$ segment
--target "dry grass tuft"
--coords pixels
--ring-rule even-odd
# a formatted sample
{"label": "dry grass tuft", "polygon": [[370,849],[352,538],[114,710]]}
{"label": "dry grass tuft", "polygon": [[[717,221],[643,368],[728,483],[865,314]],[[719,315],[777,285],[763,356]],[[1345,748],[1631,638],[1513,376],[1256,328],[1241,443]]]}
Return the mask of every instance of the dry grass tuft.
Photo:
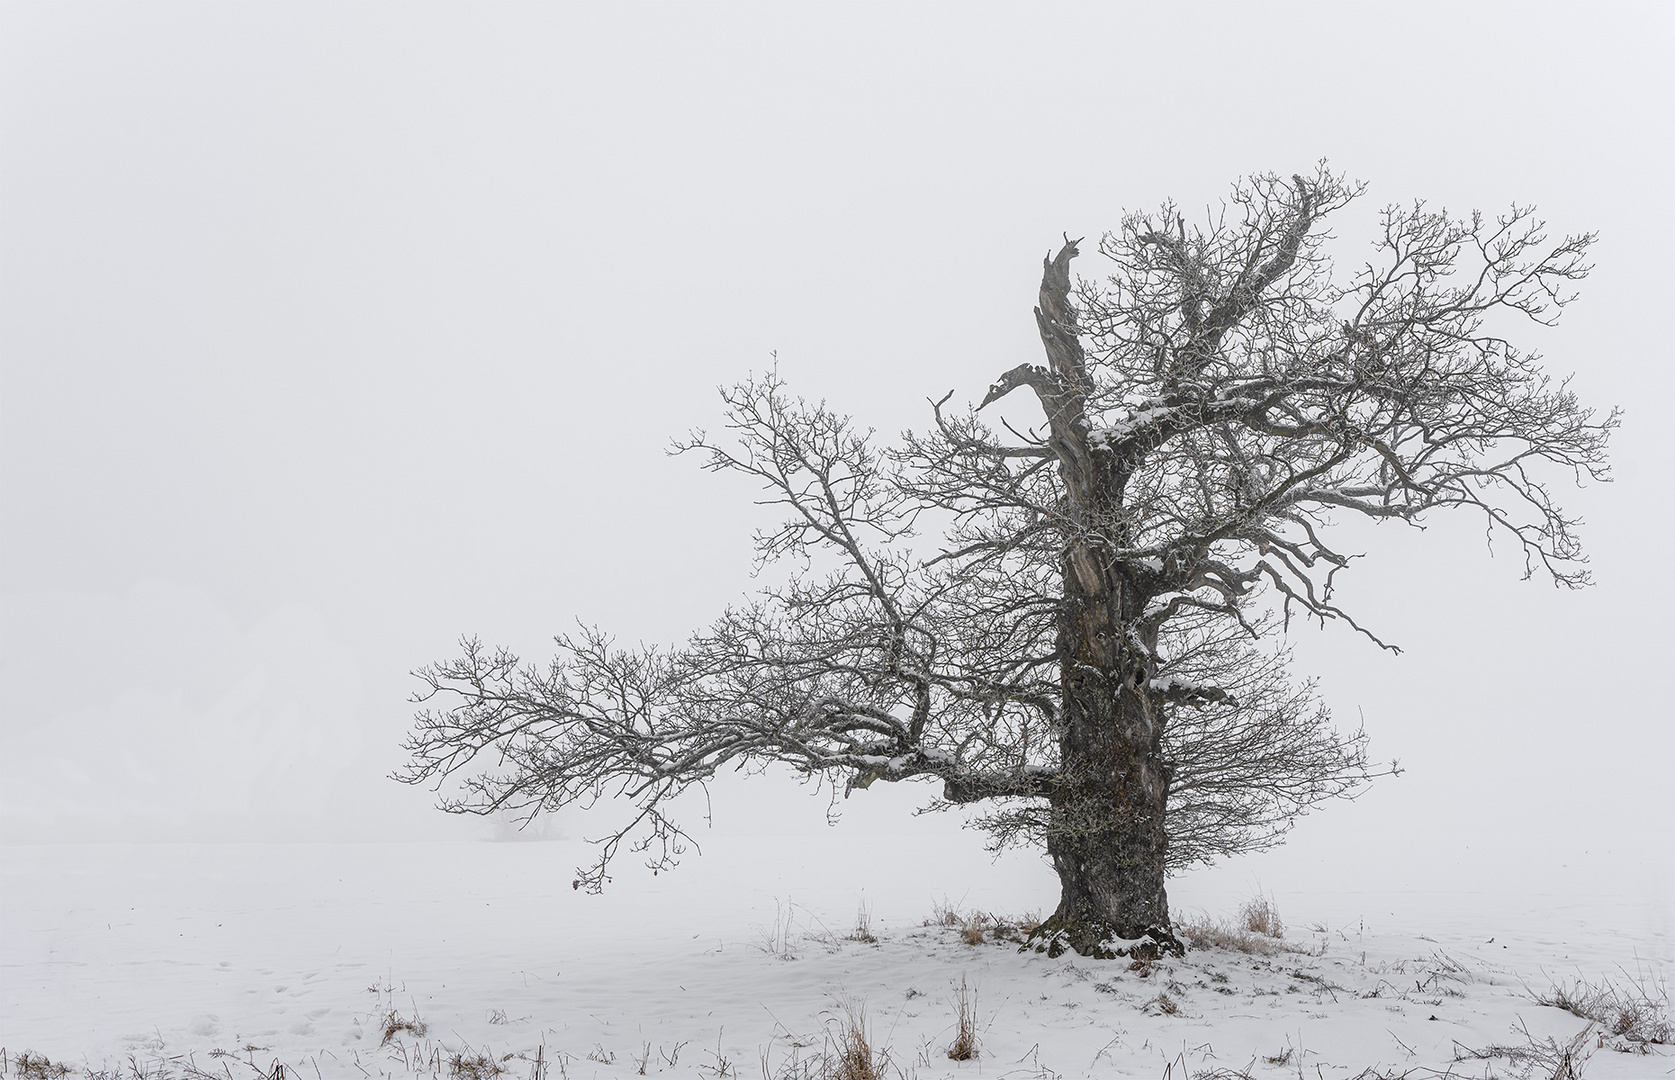
{"label": "dry grass tuft", "polygon": [[13,1075],[24,1080],[52,1080],[69,1075],[71,1071],[69,1066],[52,1062],[49,1058],[26,1051],[11,1062]]}
{"label": "dry grass tuft", "polygon": [[1192,948],[1221,948],[1265,957],[1275,955],[1283,949],[1273,938],[1225,923],[1211,920],[1206,916],[1178,917],[1174,921],[1173,928],[1178,937]]}
{"label": "dry grass tuft", "polygon": [[963,974],[955,1004],[957,1013],[957,1033],[954,1041],[947,1049],[946,1053],[949,1058],[958,1061],[971,1060],[979,1055],[979,1047],[976,1032],[976,995],[969,990]]}
{"label": "dry grass tuft", "polygon": [[1244,930],[1273,939],[1284,938],[1285,927],[1271,898],[1259,893],[1246,901],[1239,911],[1239,918]]}
{"label": "dry grass tuft", "polygon": [[864,1008],[857,1005],[846,1006],[844,1020],[839,1026],[832,1046],[824,1056],[823,1080],[885,1080],[891,1066],[889,1051],[872,1047],[868,1033]]}
{"label": "dry grass tuft", "polygon": [[1023,941],[1040,926],[1041,920],[1038,912],[1031,911],[1018,916],[988,915],[993,941]]}
{"label": "dry grass tuft", "polygon": [[1554,984],[1547,992],[1534,995],[1537,1004],[1559,1008],[1600,1025],[1603,1039],[1609,1039],[1611,1049],[1623,1052],[1650,1053],[1650,1046],[1668,1044],[1675,1040],[1675,1025],[1670,1020],[1668,990],[1661,982],[1641,976],[1626,978],[1622,986],[1607,979],[1596,985],[1578,979],[1568,984]]}
{"label": "dry grass tuft", "polygon": [[484,1052],[453,1052],[447,1059],[450,1077],[456,1080],[490,1080],[506,1072],[505,1066]]}
{"label": "dry grass tuft", "polygon": [[1160,993],[1157,997],[1146,1003],[1143,1008],[1149,1015],[1176,1015],[1179,1011],[1179,1005],[1165,993]]}
{"label": "dry grass tuft", "polygon": [[406,1032],[416,1037],[425,1037],[429,1026],[417,1018],[407,1019],[402,1017],[392,1008],[382,1019],[380,1023],[382,1034],[380,1046],[385,1046],[400,1033]]}
{"label": "dry grass tuft", "polygon": [[792,947],[793,926],[795,907],[790,901],[781,901],[776,896],[776,914],[772,928],[762,932],[762,937],[757,947],[763,951],[780,959],[789,961],[797,959]]}
{"label": "dry grass tuft", "polygon": [[859,904],[854,928],[848,936],[850,940],[873,945],[878,940],[872,928],[870,909],[863,899]]}
{"label": "dry grass tuft", "polygon": [[1562,1044],[1552,1037],[1538,1041],[1522,1024],[1516,1029],[1524,1035],[1526,1042],[1520,1046],[1491,1045],[1478,1050],[1455,1043],[1455,1061],[1505,1059],[1522,1070],[1524,1077],[1533,1073],[1546,1080],[1581,1080],[1586,1062],[1598,1045],[1598,1033],[1592,1022],[1567,1043]]}
{"label": "dry grass tuft", "polygon": [[1019,916],[1009,916],[979,911],[964,912],[944,902],[934,906],[932,916],[922,921],[923,926],[938,926],[959,929],[961,940],[970,945],[982,944],[986,938],[997,943],[1005,941],[1023,941],[1041,925],[1039,912],[1031,911]]}
{"label": "dry grass tuft", "polygon": [[962,925],[966,919],[959,911],[957,905],[953,904],[945,897],[942,901],[933,903],[933,909],[932,916],[924,921],[922,925],[929,926],[957,927]]}

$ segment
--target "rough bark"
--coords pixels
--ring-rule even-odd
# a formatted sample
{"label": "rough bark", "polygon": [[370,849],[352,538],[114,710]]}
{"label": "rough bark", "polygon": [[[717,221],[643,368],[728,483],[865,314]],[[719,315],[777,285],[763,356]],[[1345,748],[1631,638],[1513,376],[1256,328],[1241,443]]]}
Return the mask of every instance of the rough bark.
{"label": "rough bark", "polygon": [[1052,801],[1053,821],[1045,842],[1062,887],[1058,908],[1037,932],[1040,942],[1053,956],[1068,947],[1083,955],[1108,956],[1131,953],[1153,959],[1161,952],[1180,952],[1180,945],[1171,933],[1165,884],[1166,839],[1163,820],[1170,773],[1159,752],[1161,725],[1146,690],[1116,683],[1105,673],[1085,669],[1065,680],[1066,728],[1060,740],[1067,782]]}
{"label": "rough bark", "polygon": [[1036,319],[1049,364],[1047,377],[1031,381],[1050,419],[1047,443],[1057,457],[1065,494],[1064,514],[1068,540],[1062,562],[1063,593],[1057,632],[1061,676],[1060,780],[1052,797],[1046,848],[1062,883],[1059,907],[1037,932],[1036,939],[1055,956],[1067,946],[1084,955],[1180,953],[1181,947],[1171,932],[1164,880],[1166,847],[1164,819],[1170,772],[1161,755],[1164,713],[1149,686],[1154,669],[1155,632],[1143,626],[1146,592],[1133,567],[1124,566],[1116,554],[1128,541],[1122,494],[1130,464],[1090,439],[1086,414],[1087,372],[1075,310],[1069,299],[1069,262],[1078,254],[1076,242],[1067,240],[1057,256],[1045,262]]}

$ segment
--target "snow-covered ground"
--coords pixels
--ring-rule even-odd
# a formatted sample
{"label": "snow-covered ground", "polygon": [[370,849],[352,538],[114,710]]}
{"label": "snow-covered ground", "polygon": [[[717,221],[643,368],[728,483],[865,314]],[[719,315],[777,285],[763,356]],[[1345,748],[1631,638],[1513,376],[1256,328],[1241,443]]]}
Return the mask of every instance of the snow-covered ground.
{"label": "snow-covered ground", "polygon": [[[572,869],[586,854],[576,842],[289,845],[81,845],[4,847],[0,1038],[12,1076],[23,1051],[76,1067],[160,1075],[271,1075],[275,1061],[303,1076],[446,1075],[479,1055],[503,1064],[507,1076],[803,1075],[855,1012],[903,1076],[1122,1077],[1362,1075],[1518,1076],[1516,1060],[1459,1058],[1469,1049],[1571,1040],[1586,1022],[1534,999],[1557,982],[1637,979],[1655,991],[1672,972],[1667,917],[1630,898],[1592,900],[1520,890],[1517,895],[1408,893],[1275,889],[1287,947],[1268,957],[1205,947],[1142,975],[1124,963],[1023,953],[1009,943],[966,944],[959,928],[925,924],[939,908],[1013,915],[1052,909],[1053,878],[1032,855],[989,860],[974,844],[837,832],[809,845],[781,838],[719,839],[676,871],[654,878],[628,863],[601,897],[571,890]],[[1229,917],[1249,892],[1249,882],[1207,870],[1177,881],[1171,896],[1182,912]],[[1668,1047],[1647,1057],[1602,1050],[1594,1033],[1588,1078],[1675,1075]],[[962,981],[975,1005],[980,1054],[965,1063],[948,1059]],[[851,939],[861,905],[869,909],[875,944]],[[391,1016],[415,1025],[385,1035]]]}

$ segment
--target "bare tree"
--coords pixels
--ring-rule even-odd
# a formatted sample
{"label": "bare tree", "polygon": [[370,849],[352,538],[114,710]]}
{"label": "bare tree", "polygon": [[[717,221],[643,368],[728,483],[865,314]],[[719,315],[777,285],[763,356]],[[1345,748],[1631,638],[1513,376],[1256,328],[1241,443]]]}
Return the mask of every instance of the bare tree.
{"label": "bare tree", "polygon": [[[685,835],[667,813],[671,799],[726,767],[780,762],[853,791],[879,781],[940,780],[940,805],[989,804],[983,824],[998,841],[1043,841],[1063,890],[1037,944],[1095,955],[1180,949],[1170,930],[1164,876],[1171,867],[1275,842],[1294,816],[1370,777],[1363,733],[1338,734],[1311,689],[1287,676],[1285,654],[1256,644],[1295,613],[1341,621],[1388,649],[1333,601],[1332,580],[1351,560],[1326,542],[1333,514],[1416,522],[1433,509],[1467,507],[1523,552],[1525,570],[1573,587],[1587,581],[1575,526],[1552,499],[1553,478],[1606,480],[1605,445],[1617,413],[1597,417],[1502,334],[1513,320],[1550,324],[1587,272],[1588,235],[1551,242],[1530,208],[1459,220],[1419,204],[1385,209],[1371,262],[1340,280],[1324,250],[1324,220],[1362,192],[1322,167],[1310,178],[1251,177],[1196,226],[1173,207],[1129,217],[1099,245],[1112,272],[1071,292],[1072,241],[1045,262],[1036,318],[1047,361],[1007,370],[975,408],[951,414],[948,396],[933,404],[934,429],[882,450],[847,418],[789,396],[775,375],[725,389],[729,438],[695,433],[675,448],[758,480],[786,520],[756,538],[760,560],[790,565],[788,577],[674,650],[618,649],[598,630],[558,638],[558,657],[541,669],[468,640],[461,659],[427,668],[404,782],[461,781],[442,807],[462,813],[548,810],[609,796],[635,809],[577,881],[595,889],[623,841],[659,868],[675,861]],[[984,406],[1026,387],[1041,405],[1040,427],[996,432],[979,418]]]}

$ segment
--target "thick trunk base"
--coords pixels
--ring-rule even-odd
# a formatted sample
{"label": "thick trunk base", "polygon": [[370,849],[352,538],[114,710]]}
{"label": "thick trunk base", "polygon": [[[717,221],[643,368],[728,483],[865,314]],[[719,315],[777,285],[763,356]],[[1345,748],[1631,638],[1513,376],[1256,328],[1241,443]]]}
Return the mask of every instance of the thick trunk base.
{"label": "thick trunk base", "polygon": [[[1055,831],[1047,836],[1047,851],[1060,880],[1061,895],[1057,910],[1031,935],[1038,947],[1054,957],[1069,949],[1083,956],[1106,958],[1125,956],[1147,964],[1166,955],[1183,956],[1184,948],[1172,932],[1165,880],[1164,783],[1089,787],[1075,803],[1067,801],[1056,807]],[[1145,771],[1138,761],[1125,771],[1130,778]]]}
{"label": "thick trunk base", "polygon": [[1131,937],[1113,923],[1088,913],[1067,917],[1061,908],[1028,934],[1020,951],[1031,949],[1055,958],[1069,950],[1089,958],[1108,959],[1128,957],[1141,964],[1149,964],[1167,956],[1179,957],[1185,955],[1185,947],[1167,926],[1147,926]]}
{"label": "thick trunk base", "polygon": [[[1066,658],[1061,668],[1062,726],[1059,735],[1060,773],[1051,798],[1051,817],[1045,836],[1048,854],[1062,886],[1058,909],[1037,932],[1036,939],[1051,956],[1070,948],[1084,957],[1132,957],[1142,964],[1185,952],[1171,931],[1164,877],[1167,852],[1165,814],[1172,770],[1161,754],[1164,714],[1150,683],[1155,663],[1155,637],[1141,622],[1145,596],[1109,554],[1073,548],[1065,561],[1066,598],[1059,619],[1059,645]],[[1098,520],[1120,520],[1119,506],[1091,504]],[[1086,568],[1078,560],[1078,551],[1090,561]]]}

